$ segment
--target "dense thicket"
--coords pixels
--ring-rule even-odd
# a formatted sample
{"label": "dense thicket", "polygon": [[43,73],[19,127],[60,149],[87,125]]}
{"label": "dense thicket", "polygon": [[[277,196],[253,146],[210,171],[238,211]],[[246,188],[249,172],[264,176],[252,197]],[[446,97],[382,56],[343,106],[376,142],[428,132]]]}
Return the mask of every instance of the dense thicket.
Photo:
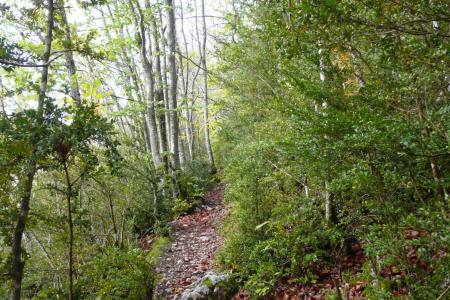
{"label": "dense thicket", "polygon": [[[197,33],[188,42],[178,16],[183,16],[183,7],[173,1],[82,1],[45,0],[1,3],[0,64],[0,299],[34,298],[39,299],[152,299],[155,276],[153,266],[170,230],[167,223],[201,202],[202,192],[212,181],[215,168],[209,140],[206,69],[206,23],[196,19]],[[144,251],[139,239],[150,235],[155,237],[151,251]],[[200,15],[204,2],[184,13]],[[180,48],[180,34],[184,35],[184,48]]]}
{"label": "dense thicket", "polygon": [[449,108],[449,1],[287,1],[241,1],[232,17],[233,25],[219,53],[220,63],[218,70],[222,75],[226,97],[221,104],[223,111],[217,144],[223,164],[228,198],[234,208],[226,232],[228,240],[222,254],[222,261],[225,267],[236,271],[255,296],[269,294],[276,283],[283,278],[293,282],[315,283],[323,274],[319,270],[333,269],[344,256],[361,246],[366,257],[364,267],[355,275],[340,269],[340,279],[349,283],[359,280],[365,284],[364,294],[370,299],[386,299],[399,294],[416,299],[434,299],[445,293],[448,283],[449,260],[448,255],[448,201],[450,166],[449,139],[450,119]]}

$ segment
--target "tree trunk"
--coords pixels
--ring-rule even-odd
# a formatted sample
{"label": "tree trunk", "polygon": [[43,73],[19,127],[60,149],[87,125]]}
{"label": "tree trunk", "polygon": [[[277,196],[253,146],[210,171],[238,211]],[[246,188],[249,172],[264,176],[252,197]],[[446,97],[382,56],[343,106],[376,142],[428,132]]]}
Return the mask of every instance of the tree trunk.
{"label": "tree trunk", "polygon": [[6,117],[6,111],[4,101],[4,87],[2,82],[2,78],[0,75],[0,104],[2,116]]}
{"label": "tree trunk", "polygon": [[[442,200],[447,201],[448,199],[448,195],[447,191],[442,183],[441,179],[440,172],[436,157],[430,155],[429,159],[430,167],[432,173],[433,179],[436,185],[437,191]],[[431,131],[429,127],[426,123],[426,119],[424,105],[420,99],[416,99],[416,102],[418,113],[420,123],[423,127],[423,131],[425,143],[429,142],[431,135]]]}
{"label": "tree trunk", "polygon": [[[154,79],[153,75],[152,62],[148,59],[147,55],[146,38],[144,22],[144,16],[141,8],[138,2],[136,0],[137,9],[139,17],[139,22],[135,19],[136,26],[136,30],[139,32],[140,38],[138,38],[138,44],[140,48],[141,60],[147,87],[147,113],[148,135],[152,156],[155,167],[159,167],[162,161],[159,150],[158,139],[158,135],[155,116],[154,103]],[[148,50],[151,54],[151,44]],[[130,5],[133,10],[133,6],[130,0]]]}
{"label": "tree trunk", "polygon": [[66,180],[67,190],[66,194],[67,204],[67,219],[69,230],[69,234],[68,255],[69,259],[68,266],[69,290],[69,300],[74,299],[73,290],[73,285],[74,265],[73,254],[74,232],[74,227],[72,213],[72,192],[73,194],[72,185],[68,170],[67,161],[64,161],[63,164]]}
{"label": "tree trunk", "polygon": [[[327,224],[331,224],[332,218],[333,218],[332,209],[332,195],[329,187],[330,181],[328,177],[328,175],[326,175],[327,177],[324,183],[325,193],[324,197],[325,199],[324,203],[325,207],[325,219],[327,223]],[[319,73],[320,81],[323,82],[325,81],[325,74],[324,70],[325,64],[324,66],[323,49],[319,48],[318,52],[319,56]],[[321,107],[326,108],[327,107],[327,103],[323,102]],[[324,138],[327,139],[327,137],[325,134]],[[320,42],[319,45],[320,47]]]}
{"label": "tree trunk", "polygon": [[[128,55],[123,45],[120,49],[121,50],[120,55],[121,62],[117,61],[115,63],[117,69],[120,70],[125,69],[122,73],[124,89],[126,95],[128,99],[136,99],[139,103],[143,103],[143,99],[138,78],[136,74],[136,69],[135,62]],[[138,139],[136,138],[136,134],[132,127],[130,123],[129,118],[125,117],[123,121],[122,117],[120,118],[125,135],[131,135],[132,140],[136,143],[138,143]],[[102,17],[103,23],[108,40],[113,40],[109,30],[109,27],[106,21],[105,15],[102,9],[100,9]],[[115,26],[114,31],[116,36],[120,36],[125,35],[122,27],[120,32]],[[110,19],[115,18],[110,7],[107,3],[106,6]],[[122,109],[118,101],[117,103],[118,109]],[[146,145],[147,141],[146,139],[144,145]],[[144,115],[142,118],[145,119]],[[132,89],[128,87],[133,87]]]}
{"label": "tree trunk", "polygon": [[173,0],[166,0],[166,3],[168,12],[168,35],[169,57],[169,74],[170,82],[169,95],[170,135],[171,167],[175,173],[180,167],[178,140],[179,128],[177,110],[177,78],[176,53],[176,36],[175,17]]}
{"label": "tree trunk", "polygon": [[114,206],[113,202],[112,195],[109,191],[105,191],[106,195],[107,195],[110,213],[111,220],[114,234],[114,244],[117,248],[119,245],[119,235],[118,228],[116,223],[116,219],[114,210]]}
{"label": "tree trunk", "polygon": [[189,62],[189,54],[188,45],[184,28],[183,0],[179,0],[180,6],[181,29],[181,33],[183,38],[184,50],[184,55],[186,58],[186,63],[184,68],[183,63],[183,57],[181,53],[181,48],[179,56],[182,80],[181,81],[183,85],[183,99],[184,97],[183,106],[184,106],[183,111],[185,118],[185,123],[184,130],[186,138],[186,142],[188,146],[189,159],[190,161],[194,160],[194,154],[192,146],[191,122],[188,99],[189,95],[189,82],[190,78],[189,73],[190,73]]}
{"label": "tree trunk", "polygon": [[20,208],[18,222],[15,228],[12,246],[12,266],[11,273],[13,281],[13,292],[12,299],[17,300],[21,298],[21,285],[23,277],[23,271],[25,263],[21,258],[21,253],[22,251],[21,246],[23,234],[26,224],[29,211],[29,204],[31,196],[32,185],[34,180],[34,176],[36,171],[36,163],[31,161],[32,167],[28,173],[22,184],[22,191]]}
{"label": "tree trunk", "polygon": [[[19,185],[22,187],[21,192],[21,197],[18,220],[14,232],[12,244],[12,251],[11,274],[13,282],[13,292],[12,299],[17,300],[21,299],[21,291],[23,275],[23,271],[25,263],[21,258],[23,233],[25,229],[30,206],[29,207],[34,178],[36,171],[37,164],[32,156],[29,169],[25,177]],[[43,65],[41,73],[41,80],[40,89],[38,97],[38,123],[42,123],[43,112],[47,89],[49,65],[48,64],[50,56],[53,32],[53,13],[54,9],[53,4],[53,0],[48,0],[47,30],[44,44],[45,48],[43,58]],[[36,137],[33,137],[33,143],[36,143]],[[35,148],[32,155],[34,156],[36,150]]]}
{"label": "tree trunk", "polygon": [[206,60],[206,54],[207,32],[205,12],[205,7],[204,0],[202,0],[201,3],[202,7],[203,35],[202,51],[201,55],[202,59],[202,65],[204,76],[203,75],[204,98],[204,122],[205,146],[212,173],[216,173],[216,169],[212,150],[210,138],[209,110],[208,87],[208,76]]}
{"label": "tree trunk", "polygon": [[182,139],[179,135],[178,140],[178,146],[179,154],[180,166],[182,170],[184,170],[186,165],[186,156],[185,151],[183,145]]}
{"label": "tree trunk", "polygon": [[[163,54],[162,58],[162,72],[163,88],[165,115],[165,124],[166,132],[167,150],[169,150],[171,143],[170,139],[171,135],[170,130],[171,130],[170,126],[169,99],[169,88],[167,74],[167,56],[166,47],[167,41],[165,37],[165,30],[162,25],[160,31],[161,30],[160,34],[161,38],[161,49]],[[163,19],[162,14],[160,9],[159,13],[159,17],[161,24],[163,24]]]}
{"label": "tree trunk", "polygon": [[155,46],[155,50],[156,54],[155,56],[156,80],[156,86],[155,101],[157,109],[158,125],[158,134],[161,155],[164,162],[165,172],[168,173],[168,165],[167,148],[168,144],[167,137],[166,116],[166,112],[164,112],[165,105],[164,96],[164,87],[162,71],[161,62],[160,36],[159,29],[156,22],[156,17],[152,16],[153,36],[153,42]]}
{"label": "tree trunk", "polygon": [[325,219],[328,224],[330,224],[332,219],[332,208],[331,197],[332,197],[329,186],[329,179],[325,180]]}
{"label": "tree trunk", "polygon": [[64,4],[64,1],[60,1],[60,8],[61,20],[64,27],[65,33],[64,40],[63,44],[66,51],[65,53],[67,73],[68,73],[68,79],[70,87],[70,94],[76,105],[79,106],[81,105],[81,98],[78,81],[77,75],[77,71],[73,56],[73,46],[71,36],[70,27],[67,20]]}

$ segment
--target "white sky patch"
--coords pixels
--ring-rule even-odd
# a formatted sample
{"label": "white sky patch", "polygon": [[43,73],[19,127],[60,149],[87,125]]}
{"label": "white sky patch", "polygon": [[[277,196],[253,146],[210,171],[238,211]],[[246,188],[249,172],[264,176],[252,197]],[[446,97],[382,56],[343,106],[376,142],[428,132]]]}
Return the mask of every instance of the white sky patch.
{"label": "white sky patch", "polygon": [[[177,37],[181,52],[185,51],[184,43],[186,42],[190,58],[194,61],[198,61],[198,38],[202,39],[203,32],[202,27],[203,23],[201,7],[201,0],[174,0],[176,7],[176,15]],[[76,29],[78,36],[83,36],[94,30],[98,33],[92,44],[94,51],[97,46],[106,46],[107,38],[100,10],[96,7],[82,8],[78,0],[65,0],[66,13],[69,24]],[[205,0],[205,14],[208,33],[221,29],[226,21],[223,17],[224,12],[230,9],[229,0]],[[43,33],[38,36],[24,30],[21,24],[8,22],[1,24],[0,35],[13,42],[24,40],[32,41],[38,45],[42,43]],[[6,101],[7,111],[13,111],[19,109],[36,107],[36,96],[33,91],[25,91],[20,95]],[[0,0],[0,2],[10,6],[13,13],[20,19],[21,10],[34,8],[35,6],[31,0]],[[101,69],[93,71],[98,72],[109,72],[108,76],[114,78],[118,71],[113,68],[114,62],[106,61],[94,66]],[[76,55],[76,62],[80,77],[92,73],[89,69],[89,61]],[[104,93],[112,93],[118,96],[122,94],[120,86],[119,87],[114,79],[107,81],[107,85],[101,87]],[[5,73],[0,72],[2,83],[7,89],[15,90],[15,82],[5,77]],[[55,85],[49,95],[56,98],[61,103],[66,95],[60,91],[54,91],[61,87]],[[207,53],[212,52],[215,47],[215,41],[210,34],[207,39]],[[33,77],[35,82],[39,82],[39,68],[26,70],[34,73]],[[63,76],[59,80],[61,84],[65,75],[64,70],[59,70],[57,74]],[[127,99],[118,100],[121,106],[126,106]],[[139,53],[128,53],[138,61]],[[133,35],[134,25],[130,24],[129,31]],[[57,63],[64,64],[64,57],[60,57]],[[181,6],[183,10],[183,21],[181,17]],[[184,28],[184,37],[181,30],[182,24]],[[126,3],[127,0],[123,0],[119,3]],[[141,1],[141,6],[144,7],[144,1]],[[197,13],[194,7],[197,6]],[[197,19],[198,33],[196,26]],[[54,1],[57,6],[58,1]],[[211,55],[207,57],[213,59]]]}

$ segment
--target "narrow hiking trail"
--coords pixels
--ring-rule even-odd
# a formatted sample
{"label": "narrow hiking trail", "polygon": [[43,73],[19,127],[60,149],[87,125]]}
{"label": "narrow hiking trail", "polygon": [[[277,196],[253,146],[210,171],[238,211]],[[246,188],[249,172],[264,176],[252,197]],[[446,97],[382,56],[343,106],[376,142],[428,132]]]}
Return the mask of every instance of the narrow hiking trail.
{"label": "narrow hiking trail", "polygon": [[218,232],[222,221],[228,212],[223,204],[224,188],[224,184],[218,184],[211,190],[205,193],[204,198],[204,204],[200,207],[192,214],[182,216],[171,223],[174,230],[172,234],[172,242],[160,259],[156,267],[156,271],[160,274],[161,279],[156,289],[156,299],[179,299],[182,292],[194,282],[202,277],[207,272],[212,270],[214,266],[214,254],[223,242]]}
{"label": "narrow hiking trail", "polygon": [[[216,252],[222,244],[223,240],[218,232],[228,211],[223,202],[225,185],[221,183],[204,194],[204,204],[196,209],[194,213],[182,216],[169,224],[174,228],[171,235],[172,241],[170,245],[161,256],[156,266],[160,279],[155,291],[155,299],[180,300],[183,292],[208,272],[214,270],[214,260]],[[315,272],[318,278],[316,283],[307,285],[289,282],[289,280],[282,280],[278,282],[271,295],[263,298],[269,300],[324,300],[324,293],[337,289],[335,284],[339,281],[339,288],[351,299],[359,299],[362,295],[364,283],[358,281],[351,286],[341,284],[339,275],[342,270],[346,270],[355,274],[360,271],[363,262],[365,258],[359,243],[354,243],[352,247],[352,254],[342,257],[334,268],[328,268],[318,265]],[[250,296],[245,290],[239,290],[231,299],[244,300],[250,300]]]}

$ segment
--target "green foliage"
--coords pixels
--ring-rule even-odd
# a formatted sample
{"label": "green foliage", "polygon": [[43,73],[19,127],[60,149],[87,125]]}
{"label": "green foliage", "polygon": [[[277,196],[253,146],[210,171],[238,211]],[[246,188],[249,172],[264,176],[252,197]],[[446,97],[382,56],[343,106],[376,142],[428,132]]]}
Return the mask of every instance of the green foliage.
{"label": "green foliage", "polygon": [[[61,205],[65,203],[66,197],[71,196],[75,207],[72,211],[77,233],[83,234],[91,223],[87,217],[86,208],[81,205],[81,198],[77,197],[82,183],[90,174],[102,172],[114,173],[120,157],[117,151],[112,124],[96,113],[96,106],[86,105],[76,108],[55,106],[49,99],[44,104],[42,118],[38,111],[32,109],[2,116],[0,120],[0,137],[2,148],[0,163],[6,172],[0,183],[6,188],[2,192],[2,210],[0,216],[2,239],[0,243],[2,256],[1,266],[3,278],[7,283],[10,264],[10,248],[16,220],[19,213],[17,202],[23,192],[20,182],[31,172],[41,171],[36,179],[37,190],[32,196],[35,210],[29,217],[28,230],[25,234],[44,255],[30,255],[31,249],[24,250],[24,260],[34,266],[49,265],[52,269],[56,269],[54,273],[37,270],[24,278],[25,294],[32,298],[44,291],[44,298],[62,293],[62,286],[58,284],[65,273],[59,264],[65,264],[58,250],[65,249],[67,243],[66,220],[65,209],[61,210]],[[55,241],[52,250],[48,250],[42,240],[49,228],[54,230],[52,236]],[[53,204],[60,208],[55,216]],[[70,178],[70,189],[66,178]],[[20,184],[12,184],[16,179]],[[40,263],[43,258],[47,263]]]}
{"label": "green foliage", "polygon": [[170,240],[168,237],[160,236],[153,240],[151,250],[148,252],[147,257],[153,261],[156,261],[163,253],[163,252],[168,245],[170,245]]}
{"label": "green foliage", "polygon": [[[448,202],[450,154],[448,139],[450,120],[443,112],[448,110],[448,74],[442,64],[448,63],[449,39],[443,33],[450,27],[447,21],[439,22],[438,27],[427,21],[419,21],[419,14],[434,20],[447,4],[440,0],[431,5],[414,1],[367,1],[363,3],[348,1],[285,1],[242,5],[237,15],[230,19],[232,25],[230,40],[217,53],[222,58],[218,70],[223,77],[224,99],[215,106],[222,112],[216,141],[227,184],[227,198],[232,206],[232,213],[225,231],[227,239],[221,258],[224,267],[232,269],[240,275],[246,287],[257,297],[270,293],[273,286],[281,279],[312,284],[316,279],[315,271],[319,267],[336,264],[338,253],[344,253],[350,240],[359,240],[369,261],[380,261],[375,267],[380,285],[371,285],[370,271],[361,271],[368,285],[366,294],[373,299],[387,298],[398,293],[417,299],[435,298],[445,289],[449,267],[446,256],[435,258],[439,251],[448,252],[445,230],[448,225]],[[404,237],[407,229],[428,231],[428,236],[410,240]],[[387,265],[394,266],[404,275],[390,279],[384,269]],[[332,218],[325,221],[325,196],[330,194]]]}
{"label": "green foliage", "polygon": [[[35,58],[34,56],[27,52],[21,47],[17,44],[9,41],[4,37],[0,37],[0,59],[7,62],[14,62],[19,64],[30,63],[31,59]],[[11,71],[15,67],[11,65],[6,65],[2,67],[7,71]]]}
{"label": "green foliage", "polygon": [[327,228],[322,216],[323,211],[319,199],[310,199],[294,194],[287,194],[285,189],[295,187],[295,183],[274,173],[268,157],[274,149],[271,145],[260,143],[253,145],[247,145],[242,149],[236,149],[236,155],[232,161],[225,170],[225,180],[228,184],[225,197],[233,204],[233,211],[225,231],[227,242],[221,253],[220,260],[224,267],[236,270],[246,280],[245,287],[256,295],[262,296],[268,293],[282,276],[295,276],[297,281],[306,282],[314,279],[315,275],[310,271],[315,264],[328,264],[332,262],[331,252],[340,246],[341,233],[333,228]]}
{"label": "green foliage", "polygon": [[[448,196],[450,187],[449,22],[449,1],[347,1],[267,1],[236,1],[220,36],[219,65],[208,70],[219,90],[211,102],[214,147],[227,184],[226,197],[232,211],[224,231],[227,239],[219,260],[255,298],[270,295],[279,280],[311,285],[319,280],[317,269],[334,267],[353,241],[360,241],[366,258],[358,275],[344,271],[341,279],[348,283],[365,282],[364,296],[370,299],[392,299],[398,294],[414,299],[434,299],[440,296],[449,283]],[[0,38],[1,79],[0,158],[0,298],[9,298],[10,245],[19,214],[18,201],[24,191],[23,180],[33,174],[31,209],[27,221],[22,253],[26,263],[23,284],[24,298],[54,299],[67,297],[67,199],[72,198],[77,296],[81,298],[150,299],[154,282],[153,261],[167,242],[167,222],[201,204],[203,191],[212,184],[211,167],[204,162],[201,147],[195,149],[196,160],[187,163],[184,169],[173,174],[169,166],[155,168],[150,154],[146,130],[147,94],[138,58],[134,56],[139,47],[132,24],[139,23],[130,1],[81,1],[87,15],[95,5],[95,21],[88,17],[81,31],[69,25],[73,40],[67,42],[60,9],[56,7],[47,95],[42,112],[33,108],[40,89],[41,68],[17,68],[7,62],[22,64],[36,63],[43,55],[47,5],[14,3],[11,7],[0,3],[1,23],[5,29]],[[178,93],[180,121],[194,135],[203,128],[198,114],[203,108],[195,99],[202,91],[187,79],[200,75],[189,60],[182,62],[184,92]],[[83,101],[81,107],[71,107],[66,95],[73,87],[60,56],[70,49],[82,67],[76,76]],[[143,21],[149,39],[156,28],[147,24],[166,7],[158,1],[145,8]],[[147,255],[134,247],[136,239],[151,233],[161,236]],[[155,103],[157,123],[164,123],[163,114],[173,112]],[[330,218],[325,219],[326,199],[330,199]],[[122,135],[101,113],[113,118]],[[199,53],[183,53],[196,62]],[[103,33],[96,28],[100,11]],[[194,136],[194,144],[202,143],[202,137]],[[155,79],[155,88],[166,88]]]}
{"label": "green foliage", "polygon": [[176,199],[170,198],[173,181],[170,176],[164,175],[163,170],[153,168],[151,157],[147,154],[140,154],[137,152],[131,152],[131,148],[127,148],[128,154],[121,169],[121,176],[126,179],[123,185],[115,187],[119,194],[121,193],[133,200],[128,210],[127,214],[132,221],[133,231],[138,235],[142,235],[148,233],[160,233],[164,235],[168,233],[167,223],[176,218],[179,214],[184,213],[201,204],[202,200],[201,197],[206,189],[212,184],[212,177],[208,166],[205,162],[197,161],[193,161],[186,165],[185,169],[179,172],[179,184],[184,197]]}
{"label": "green foliage", "polygon": [[91,259],[82,267],[81,272],[83,275],[77,283],[78,297],[85,299],[146,299],[151,300],[153,293],[154,275],[151,270],[153,262],[147,258],[147,254],[139,249],[129,249],[107,248]]}
{"label": "green foliage", "polygon": [[177,198],[179,199],[175,199],[174,204],[172,208],[172,212],[173,211],[175,215],[179,215],[188,211],[192,208],[192,204],[187,201],[188,200]]}
{"label": "green foliage", "polygon": [[[377,257],[383,256],[383,260],[378,262],[378,268],[382,272],[389,273],[389,281],[380,276],[374,276],[373,272],[363,272],[362,276],[371,282],[377,280],[384,283],[385,293],[389,291],[400,291],[406,288],[416,299],[437,298],[443,292],[448,275],[448,271],[450,267],[450,259],[445,253],[449,243],[447,234],[449,221],[447,217],[443,217],[441,211],[428,207],[421,207],[413,214],[406,214],[399,219],[398,227],[383,228],[379,225],[369,226],[367,238],[369,242],[365,247],[365,252],[375,262]],[[370,299],[376,299],[380,293],[376,287],[368,287],[367,292]],[[422,236],[411,239],[412,228],[422,231]]]}
{"label": "green foliage", "polygon": [[179,205],[184,202],[186,206],[187,204],[185,211],[200,204],[201,204],[203,194],[208,188],[212,186],[214,179],[211,174],[211,170],[210,165],[206,161],[200,160],[194,160],[189,162],[188,162],[184,168],[180,173],[179,179],[179,183],[183,194],[185,195],[185,199],[183,201],[179,201]]}

